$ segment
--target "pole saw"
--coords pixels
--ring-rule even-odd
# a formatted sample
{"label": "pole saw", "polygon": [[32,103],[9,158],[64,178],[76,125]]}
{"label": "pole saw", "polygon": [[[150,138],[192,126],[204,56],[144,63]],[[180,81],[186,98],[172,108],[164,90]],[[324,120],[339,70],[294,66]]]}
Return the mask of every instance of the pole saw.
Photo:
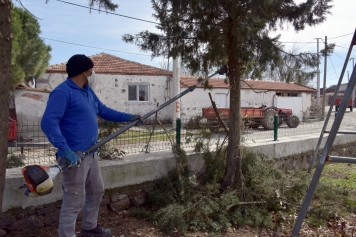
{"label": "pole saw", "polygon": [[[25,179],[26,183],[19,188],[25,188],[26,190],[24,194],[30,197],[36,197],[42,195],[46,195],[52,192],[53,188],[53,180],[57,177],[59,173],[68,168],[69,164],[67,163],[63,163],[51,166],[35,165],[30,165],[22,168],[22,173]],[[218,70],[216,72],[209,76],[177,95],[172,98],[153,110],[142,116],[140,120],[136,120],[124,126],[114,133],[110,135],[98,142],[92,145],[91,147],[84,151],[78,151],[76,152],[82,160],[86,155],[87,155],[96,150],[103,145],[114,138],[123,133],[141,121],[146,119],[157,112],[188,93],[193,91],[195,88],[204,83],[217,74],[222,75],[227,73],[227,66],[225,65]]]}

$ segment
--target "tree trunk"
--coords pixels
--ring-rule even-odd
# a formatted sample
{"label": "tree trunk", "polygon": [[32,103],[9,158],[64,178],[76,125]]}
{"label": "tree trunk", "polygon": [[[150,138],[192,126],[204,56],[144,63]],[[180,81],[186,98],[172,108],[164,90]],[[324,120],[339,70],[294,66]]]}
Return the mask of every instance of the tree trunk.
{"label": "tree trunk", "polygon": [[11,29],[11,17],[10,12],[11,0],[2,0],[0,3],[0,94],[1,98],[0,103],[0,166],[0,202],[1,212],[2,208],[3,192],[4,192],[6,172],[8,148],[7,143],[7,138],[9,122],[9,114],[10,92],[10,79],[11,57],[12,38]]}
{"label": "tree trunk", "polygon": [[227,75],[230,83],[230,109],[228,143],[226,158],[226,163],[224,177],[221,186],[222,191],[230,188],[235,189],[239,181],[241,157],[240,145],[241,131],[241,99],[240,88],[241,66],[238,59],[239,57],[238,53],[241,42],[240,43],[235,36],[239,34],[235,19],[236,15],[232,12],[227,19],[226,25],[229,25],[227,32],[227,45],[228,71]]}
{"label": "tree trunk", "polygon": [[233,68],[236,70],[231,70],[231,68],[229,65],[229,71],[228,76],[230,83],[231,88],[230,99],[230,109],[228,143],[225,172],[221,187],[224,191],[229,188],[235,189],[237,186],[239,180],[240,162],[241,157],[240,152],[241,122],[240,124],[241,114],[241,105],[240,82],[240,72],[236,66]]}

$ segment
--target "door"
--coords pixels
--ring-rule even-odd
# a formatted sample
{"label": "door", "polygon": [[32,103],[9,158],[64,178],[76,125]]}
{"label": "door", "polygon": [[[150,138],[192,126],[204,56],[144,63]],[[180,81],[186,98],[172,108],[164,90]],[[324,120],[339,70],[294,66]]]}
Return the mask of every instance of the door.
{"label": "door", "polygon": [[217,108],[227,108],[227,94],[225,93],[216,93],[215,96],[215,101]]}

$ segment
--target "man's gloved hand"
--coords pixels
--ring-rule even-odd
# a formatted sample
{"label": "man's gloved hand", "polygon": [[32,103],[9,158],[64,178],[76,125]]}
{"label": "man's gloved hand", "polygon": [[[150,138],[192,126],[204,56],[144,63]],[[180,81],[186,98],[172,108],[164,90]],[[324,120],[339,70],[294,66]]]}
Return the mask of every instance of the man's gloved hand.
{"label": "man's gloved hand", "polygon": [[137,120],[139,121],[135,124],[138,125],[143,123],[143,120],[142,120],[140,115],[132,115],[130,119],[130,122],[133,122]]}
{"label": "man's gloved hand", "polygon": [[68,162],[68,168],[72,167],[73,166],[77,165],[81,163],[81,159],[78,154],[77,154],[70,149],[66,150],[63,154],[63,155]]}

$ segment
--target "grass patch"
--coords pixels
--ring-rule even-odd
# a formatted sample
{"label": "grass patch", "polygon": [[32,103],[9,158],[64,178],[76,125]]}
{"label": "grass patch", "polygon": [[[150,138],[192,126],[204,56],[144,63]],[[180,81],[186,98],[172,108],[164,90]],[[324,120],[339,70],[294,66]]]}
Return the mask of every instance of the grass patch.
{"label": "grass patch", "polygon": [[[331,182],[331,183],[343,188],[347,188],[352,190],[356,190],[356,165],[352,164],[338,163],[327,163],[324,168],[323,173],[321,177],[321,181],[324,182]],[[356,191],[355,194],[356,196]]]}

